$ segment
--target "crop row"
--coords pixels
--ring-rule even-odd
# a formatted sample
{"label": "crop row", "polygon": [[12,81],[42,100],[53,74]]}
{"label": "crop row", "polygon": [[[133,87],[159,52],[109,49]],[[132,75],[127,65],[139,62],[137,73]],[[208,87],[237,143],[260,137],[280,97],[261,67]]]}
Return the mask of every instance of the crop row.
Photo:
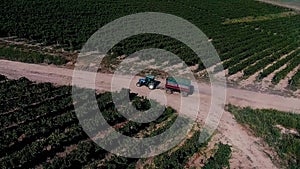
{"label": "crop row", "polygon": [[25,124],[38,118],[41,118],[46,116],[53,112],[58,112],[56,111],[61,110],[66,107],[70,107],[72,105],[71,102],[71,98],[69,95],[65,96],[66,95],[59,97],[55,97],[55,99],[50,101],[48,100],[44,102],[41,104],[35,105],[29,108],[28,107],[23,109],[8,113],[9,114],[2,115],[0,119],[1,129],[6,128],[11,128],[11,126],[16,126],[21,123]]}
{"label": "crop row", "polygon": [[287,63],[293,58],[299,54],[300,54],[300,50],[297,50],[295,51],[289,55],[282,59],[281,59],[274,64],[265,69],[261,72],[259,73],[258,78],[260,80],[266,77],[273,72],[281,67],[285,64]]}
{"label": "crop row", "polygon": [[[16,80],[7,80],[4,82],[0,84],[0,93],[1,103],[8,102],[12,100],[19,99],[19,97],[23,97],[30,96],[30,94],[35,94],[39,95],[47,92],[56,90],[56,88],[50,83],[46,83],[36,84],[31,82],[26,78],[23,77]],[[67,89],[61,90],[64,88],[63,87],[59,89],[62,91],[63,91]],[[64,91],[67,92],[69,91]]]}
{"label": "crop row", "polygon": [[[220,71],[220,67],[223,66],[225,70],[226,69],[237,64],[251,56],[255,54],[263,53],[265,49],[267,50],[276,49],[273,47],[266,49],[267,48],[270,46],[271,42],[278,42],[281,40],[272,36],[271,39],[267,38],[261,41],[263,43],[258,46],[257,42],[256,41],[252,41],[247,47],[252,46],[251,48],[247,50],[247,48],[243,49],[241,53],[235,53],[238,55],[234,55],[232,56],[227,60],[225,60],[222,64],[215,67],[214,72],[216,72]],[[279,44],[276,45],[279,46]]]}
{"label": "crop row", "polygon": [[[264,39],[267,33],[254,29],[254,27],[246,25],[222,25],[222,22],[231,18],[238,18],[244,16],[254,15],[255,16],[287,11],[285,9],[246,0],[236,2],[232,1],[228,2],[213,2],[205,0],[200,2],[192,0],[188,2],[182,1],[175,2],[163,1],[129,1],[127,2],[117,1],[113,3],[106,3],[103,1],[97,1],[92,0],[82,3],[71,3],[68,1],[58,3],[51,1],[37,3],[30,1],[19,0],[11,4],[5,3],[1,5],[6,12],[3,13],[0,22],[5,23],[1,28],[0,35],[15,35],[22,37],[39,41],[48,44],[60,44],[64,47],[71,49],[80,49],[83,43],[99,28],[105,24],[119,17],[129,14],[146,11],[152,11],[163,12],[173,14],[188,20],[204,31],[207,36],[212,39],[220,55],[222,60],[224,60],[236,55],[240,52],[247,50],[245,46],[237,50],[235,49],[245,45],[243,41],[256,42],[255,37],[258,39]],[[130,54],[133,52],[146,47],[157,47],[169,50],[180,56],[188,65],[202,64],[197,57],[193,53],[178,42],[172,42],[167,38],[157,38],[153,35],[148,38],[144,38],[138,35],[137,39],[132,38],[117,45],[112,50],[115,55]],[[254,7],[250,10],[245,7],[244,3]],[[254,46],[250,46],[256,51],[262,50]],[[48,9],[46,13],[39,8]],[[199,71],[205,67],[200,66]]]}
{"label": "crop row", "polygon": [[[71,168],[75,166],[79,166],[83,167],[84,166],[90,168],[97,168],[101,161],[105,161],[102,167],[113,167],[111,166],[125,167],[134,166],[138,159],[133,159],[112,155],[112,157],[108,159],[104,159],[108,153],[107,151],[101,148],[91,141],[89,140],[87,141],[81,141],[75,150],[73,151],[65,157],[60,157],[56,156],[51,163],[44,163],[44,168],[57,168],[59,165],[59,168]],[[146,130],[146,128],[150,128],[155,125],[161,123],[174,113],[173,109],[168,108],[158,119],[153,122],[149,123],[141,124],[134,123],[130,121],[116,130],[117,131],[123,134],[134,137],[140,131]],[[118,138],[110,135],[106,133],[105,139],[107,140],[106,145],[113,144],[116,149],[118,148]]]}
{"label": "crop row", "polygon": [[[200,133],[199,131],[195,131],[195,132],[191,138],[187,139],[183,145],[178,149],[173,152],[171,150],[164,153],[155,157],[154,158],[154,164],[156,167],[167,168],[184,168],[190,157],[200,150],[201,147],[205,147],[207,143],[201,143],[200,145],[199,140]],[[163,164],[162,162],[163,160]]]}
{"label": "crop row", "polygon": [[30,63],[43,63],[60,65],[65,64],[67,61],[64,57],[60,56],[56,56],[47,54],[43,54],[39,52],[31,51],[26,51],[12,47],[6,47],[0,46],[0,59],[6,59],[10,60],[23,62]]}
{"label": "crop row", "polygon": [[203,166],[203,169],[223,168],[230,168],[229,159],[230,161],[231,155],[231,150],[230,146],[222,143],[219,143],[218,145],[218,149],[216,153],[211,157],[209,158],[207,163]]}
{"label": "crop row", "polygon": [[299,89],[300,87],[300,70],[298,70],[296,74],[293,76],[292,77],[289,81],[289,86],[293,89]]}
{"label": "crop row", "polygon": [[[283,8],[271,6],[267,4],[256,2],[254,1],[242,0],[238,2],[233,0],[225,1],[201,1],[189,0],[184,2],[187,4],[193,4],[199,8],[201,8],[206,9],[211,11],[211,13],[214,13],[223,18],[223,20],[227,19],[228,18],[237,18],[249,16],[256,16],[265,15],[269,14],[282,12],[287,10]],[[220,9],[221,5],[224,8]]]}
{"label": "crop row", "polygon": [[[3,113],[2,112],[3,116],[10,115],[17,111],[26,111],[32,109],[32,107],[36,107],[43,104],[43,103],[48,102],[50,103],[54,101],[54,102],[58,102],[58,100],[57,99],[66,97],[70,96],[70,93],[66,93],[62,90],[57,90],[52,93],[48,91],[41,94],[37,94],[29,96],[22,96],[19,98],[13,100],[5,101],[5,102],[1,104]],[[58,103],[53,103],[56,104]]]}
{"label": "crop row", "polygon": [[[1,121],[6,121],[10,117],[11,120],[18,120],[14,125],[6,127],[1,129],[1,142],[4,144],[1,144],[1,150],[6,150],[3,152],[8,152],[17,150],[22,148],[26,144],[30,143],[42,137],[50,134],[56,129],[64,130],[65,127],[71,124],[78,123],[78,121],[74,113],[72,101],[70,96],[66,96],[65,98],[58,98],[52,102],[45,102],[38,107],[33,107],[25,111],[21,111],[16,113],[7,114],[10,116],[1,116]],[[101,95],[99,98],[101,103]],[[83,106],[89,106],[84,104]],[[61,88],[64,89],[64,87]]]}
{"label": "crop row", "polygon": [[282,70],[276,73],[272,79],[272,83],[275,84],[279,83],[280,80],[285,78],[289,72],[290,72],[298,66],[300,65],[300,54],[299,54],[297,55],[293,58],[293,59],[288,62],[286,68],[285,68]]}
{"label": "crop row", "polygon": [[280,34],[283,36],[290,38],[295,38],[295,34],[296,36],[300,36],[298,32],[300,27],[298,20],[299,22],[300,17],[299,15],[295,15],[295,16],[279,18],[274,20],[268,20],[263,22],[257,23],[255,23],[249,24],[255,27],[258,27],[263,30],[267,32],[275,33],[276,34]]}
{"label": "crop row", "polygon": [[257,42],[263,44],[269,41],[269,37],[270,39],[272,38],[267,35],[263,35],[259,36],[254,35],[250,35],[249,39],[243,39],[241,42],[237,43],[233,43],[233,40],[229,45],[221,44],[227,47],[228,52],[225,53],[221,52],[222,53],[220,56],[222,60],[224,60],[229,59],[238,55],[245,52],[250,49],[255,48],[256,44],[257,46]]}
{"label": "crop row", "polygon": [[[0,159],[1,163],[1,167],[16,168],[31,168],[41,164],[46,168],[55,168],[59,165],[59,168],[71,168],[75,166],[82,166],[96,164],[95,162],[105,158],[107,152],[88,139],[82,128],[78,125],[78,121],[72,106],[72,102],[69,95],[63,97],[49,102],[44,102],[40,105],[33,106],[27,110],[28,106],[25,105],[24,112],[20,112],[16,111],[15,114],[4,114],[0,116],[0,120],[17,118],[16,125],[5,129],[1,129],[1,149],[2,153]],[[144,137],[160,134],[170,127],[177,118],[182,119],[180,125],[188,122],[182,117],[177,117],[173,109],[167,107],[163,114],[158,117],[157,120],[147,123],[137,123],[132,121],[128,121],[121,115],[120,115],[112,102],[111,93],[104,93],[96,96],[98,105],[94,106],[89,102],[77,102],[75,106],[84,112],[77,114],[82,118],[88,118],[91,114],[83,110],[93,110],[100,109],[102,114],[109,124],[117,126],[125,121],[124,125],[116,128],[116,131],[129,136],[139,136]],[[137,161],[136,159],[130,159],[117,156],[113,156],[106,164],[106,166],[134,166]],[[144,98],[140,98],[135,94],[129,93],[129,96],[133,106],[140,111],[147,111],[150,102]],[[83,89],[77,93],[82,100],[88,100],[92,98],[86,94],[92,91],[88,89]],[[42,88],[46,86],[31,83],[24,79],[20,79],[15,82],[21,86],[28,85],[32,86],[36,85]],[[110,138],[106,144],[113,144],[119,147],[118,139],[106,132],[106,138]],[[127,95],[129,90],[120,90],[118,99],[123,100]],[[66,148],[75,144],[76,148],[68,153]],[[3,76],[4,81],[2,85],[16,80],[8,80]],[[71,90],[64,87],[60,89],[65,92]],[[66,153],[66,156],[58,156],[59,153]],[[22,93],[20,89],[14,94]],[[32,114],[27,114],[26,111],[32,111]],[[135,147],[132,147],[132,152],[136,151]],[[61,88],[55,88],[54,92]],[[37,90],[32,92],[40,91],[37,86]],[[156,106],[152,102],[151,106]],[[175,136],[177,132],[171,134]],[[18,103],[22,100],[16,100]],[[45,162],[49,160],[52,162]]]}
{"label": "crop row", "polygon": [[[164,111],[164,115],[160,116],[158,119],[153,122],[146,124],[148,125],[145,129],[140,129],[139,131],[132,135],[134,137],[141,138],[157,136],[158,135],[170,128],[170,127],[174,122],[178,116],[175,113],[173,109],[169,108],[168,108]],[[124,166],[125,168],[129,168],[135,165],[137,160],[138,159],[134,159],[122,157],[113,154],[111,158],[100,159],[96,159],[92,162],[84,166],[83,168],[98,168],[99,166],[106,167],[111,167]],[[129,124],[125,124],[127,125],[121,127],[118,131],[124,134],[128,131],[128,127],[133,125]],[[136,131],[132,126],[131,129],[135,130]]]}
{"label": "crop row", "polygon": [[87,137],[86,136],[79,125],[71,125],[66,132],[64,131],[57,130],[53,132],[46,138],[40,139],[34,142],[25,145],[25,147],[18,151],[13,152],[1,159],[1,167],[8,168],[29,168],[34,167],[34,166],[39,164],[41,161],[45,161],[48,157],[55,156],[56,152],[63,149],[63,146],[68,145],[75,142],[76,144],[76,140],[80,140]]}
{"label": "crop row", "polygon": [[235,117],[238,122],[244,125],[249,126],[252,131],[255,135],[264,139],[269,146],[275,149],[275,150],[281,159],[280,163],[282,164],[281,168],[300,168],[300,151],[299,153],[300,146],[300,142],[298,134],[288,133],[283,133],[281,130],[282,127],[288,129],[292,129],[296,131],[300,131],[300,116],[292,112],[283,112],[275,110],[257,109],[254,110],[248,107],[246,108],[240,108],[229,104],[228,109]]}
{"label": "crop row", "polygon": [[265,57],[258,60],[255,64],[248,67],[244,70],[244,76],[249,76],[262,69],[267,65],[273,63],[273,62],[278,60],[279,59],[283,56],[288,54],[296,48],[297,48],[297,43],[293,43],[295,44],[291,44],[286,47],[281,49],[281,50],[274,53],[270,56]]}
{"label": "crop row", "polygon": [[281,51],[281,48],[286,46],[288,43],[286,40],[285,43],[282,43],[276,44],[276,42],[272,41],[274,42],[268,45],[272,45],[272,47],[264,50],[262,49],[261,48],[262,52],[258,53],[254,53],[252,56],[241,61],[242,60],[238,60],[239,63],[233,66],[228,69],[228,74],[231,75],[232,75],[242,70],[252,64],[261,59],[269,56],[278,51]]}
{"label": "crop row", "polygon": [[14,128],[7,130],[1,132],[2,137],[1,138],[1,151],[6,152],[1,155],[5,155],[5,153],[16,150],[20,149],[25,145],[36,140],[44,137],[50,134],[57,129],[64,130],[65,127],[71,124],[78,122],[76,118],[76,116],[74,116],[74,112],[63,111],[61,110],[63,112],[57,111],[59,112],[51,112],[51,116],[45,117],[42,118],[35,121],[30,122],[27,124],[21,124],[16,128]]}

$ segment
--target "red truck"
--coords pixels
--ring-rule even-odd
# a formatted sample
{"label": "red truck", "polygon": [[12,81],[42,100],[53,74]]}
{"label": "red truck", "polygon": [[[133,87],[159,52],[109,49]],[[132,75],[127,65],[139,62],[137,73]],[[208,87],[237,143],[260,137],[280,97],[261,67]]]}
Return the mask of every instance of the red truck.
{"label": "red truck", "polygon": [[167,77],[165,86],[166,92],[166,93],[171,94],[174,92],[179,92],[185,97],[189,95],[192,95],[194,91],[194,87],[195,86],[191,85],[191,80],[182,78],[179,78]]}

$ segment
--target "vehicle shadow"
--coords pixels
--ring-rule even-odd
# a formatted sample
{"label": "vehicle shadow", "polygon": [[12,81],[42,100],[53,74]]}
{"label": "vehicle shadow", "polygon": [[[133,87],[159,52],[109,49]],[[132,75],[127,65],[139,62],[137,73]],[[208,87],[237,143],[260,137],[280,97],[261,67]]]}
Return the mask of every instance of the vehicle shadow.
{"label": "vehicle shadow", "polygon": [[155,89],[160,89],[161,87],[160,88],[161,81],[156,80],[154,81]]}

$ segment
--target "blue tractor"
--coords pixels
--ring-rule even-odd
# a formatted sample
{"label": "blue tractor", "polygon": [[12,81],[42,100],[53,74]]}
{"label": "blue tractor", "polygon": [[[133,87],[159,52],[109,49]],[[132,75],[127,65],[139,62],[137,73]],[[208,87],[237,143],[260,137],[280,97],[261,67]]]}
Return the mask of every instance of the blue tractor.
{"label": "blue tractor", "polygon": [[144,78],[140,78],[138,82],[136,84],[137,87],[140,87],[144,85],[146,86],[151,90],[155,89],[157,84],[157,83],[154,76],[150,75],[148,75]]}

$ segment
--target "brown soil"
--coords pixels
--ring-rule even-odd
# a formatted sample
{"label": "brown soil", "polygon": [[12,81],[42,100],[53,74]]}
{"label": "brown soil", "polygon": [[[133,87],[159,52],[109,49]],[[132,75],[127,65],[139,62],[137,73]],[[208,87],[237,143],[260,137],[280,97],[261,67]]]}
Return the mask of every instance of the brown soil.
{"label": "brown soil", "polygon": [[278,127],[276,128],[280,129],[282,135],[283,134],[289,135],[287,134],[293,135],[297,137],[300,137],[300,136],[299,132],[295,129],[288,129],[284,127],[281,125],[277,125],[274,127]]}
{"label": "brown soil", "polygon": [[228,80],[231,81],[235,81],[236,82],[243,77],[243,72],[240,71],[240,72],[235,73],[237,74],[229,75]]}
{"label": "brown soil", "polygon": [[69,153],[70,155],[70,152],[76,149],[77,149],[77,144],[73,144],[75,145],[71,145],[66,147],[64,152],[60,152],[56,154],[58,157],[66,157]]}

